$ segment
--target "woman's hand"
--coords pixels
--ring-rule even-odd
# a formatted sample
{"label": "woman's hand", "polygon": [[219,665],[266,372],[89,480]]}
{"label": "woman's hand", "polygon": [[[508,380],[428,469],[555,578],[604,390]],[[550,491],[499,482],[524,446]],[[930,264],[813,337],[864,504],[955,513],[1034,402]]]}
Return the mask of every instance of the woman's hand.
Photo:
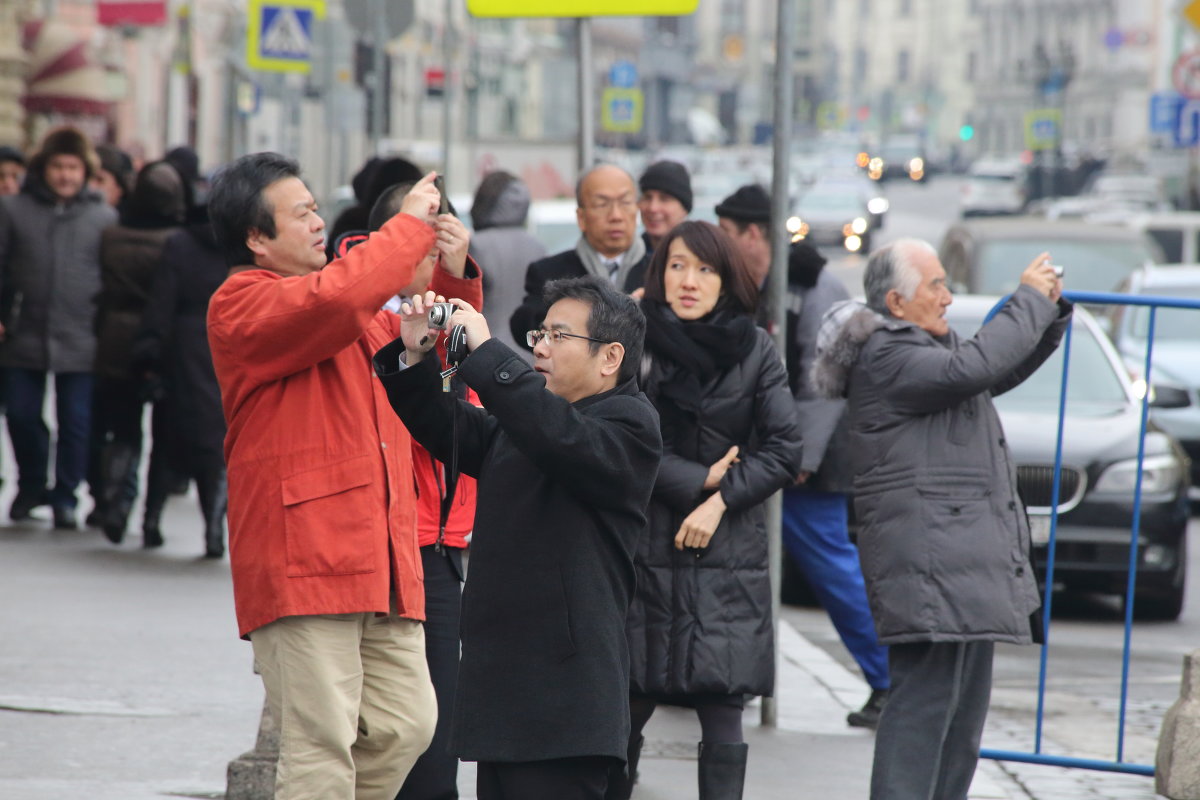
{"label": "woman's hand", "polygon": [[468,253],[470,234],[464,224],[452,214],[442,214],[437,217],[434,227],[436,238],[435,248],[441,253],[441,267],[459,279],[465,275],[465,270]]}
{"label": "woman's hand", "polygon": [[721,520],[727,507],[720,493],[716,492],[702,503],[686,517],[675,537],[675,547],[679,550],[686,548],[703,548],[707,547]]}
{"label": "woman's hand", "polygon": [[445,298],[429,290],[423,294],[417,294],[402,304],[400,309],[401,325],[401,337],[406,349],[405,363],[411,366],[421,361],[425,354],[435,346],[440,330],[428,326],[428,312],[430,305],[436,302],[445,302]]}
{"label": "woman's hand", "polygon": [[703,489],[710,490],[718,488],[723,477],[733,464],[739,462],[737,457],[739,450],[737,445],[731,447],[724,456],[712,465],[711,465],[707,476],[703,485]]}

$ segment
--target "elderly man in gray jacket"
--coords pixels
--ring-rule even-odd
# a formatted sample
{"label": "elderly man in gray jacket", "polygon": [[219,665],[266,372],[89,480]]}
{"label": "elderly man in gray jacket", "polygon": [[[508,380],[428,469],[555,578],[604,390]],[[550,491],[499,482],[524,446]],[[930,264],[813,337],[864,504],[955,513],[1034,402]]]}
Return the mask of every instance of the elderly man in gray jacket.
{"label": "elderly man in gray jacket", "polygon": [[865,275],[867,306],[847,302],[831,308],[823,321],[813,379],[824,395],[848,397],[860,557],[879,640],[890,647],[891,695],[879,721],[871,786],[871,800],[965,800],[975,769],[990,696],[994,642],[1032,643],[1032,618],[1041,604],[1030,556],[1030,533],[1016,490],[1015,468],[991,397],[1019,385],[1056,349],[1072,312],[1047,254],[1040,254],[1022,273],[1019,286],[1001,310],[972,339],[960,341],[943,316],[952,299],[936,252],[925,242],[907,238],[873,253]]}

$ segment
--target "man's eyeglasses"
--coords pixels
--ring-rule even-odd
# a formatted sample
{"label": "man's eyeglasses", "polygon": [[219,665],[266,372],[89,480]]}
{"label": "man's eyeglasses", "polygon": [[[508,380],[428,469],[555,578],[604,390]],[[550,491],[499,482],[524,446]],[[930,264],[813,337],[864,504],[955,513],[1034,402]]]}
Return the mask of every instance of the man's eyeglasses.
{"label": "man's eyeglasses", "polygon": [[607,213],[615,206],[619,211],[627,213],[636,209],[637,204],[634,199],[627,197],[620,198],[598,198],[590,201],[586,204],[585,208],[589,211],[601,213]]}
{"label": "man's eyeglasses", "polygon": [[526,332],[525,337],[529,347],[534,347],[543,339],[547,339],[551,345],[555,345],[563,341],[564,338],[575,338],[603,344],[609,344],[610,342],[586,336],[568,333],[560,330],[552,330],[535,329]]}

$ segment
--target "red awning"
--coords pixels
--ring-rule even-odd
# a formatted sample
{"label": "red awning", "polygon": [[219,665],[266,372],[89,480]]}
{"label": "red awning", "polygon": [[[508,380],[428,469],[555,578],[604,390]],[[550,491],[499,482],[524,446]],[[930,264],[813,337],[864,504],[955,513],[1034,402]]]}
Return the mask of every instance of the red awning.
{"label": "red awning", "polygon": [[90,114],[105,114],[112,102],[104,69],[92,60],[88,43],[69,28],[57,23],[38,20],[25,24],[23,31],[23,44],[29,55],[29,71],[22,103],[28,111],[37,113]]}

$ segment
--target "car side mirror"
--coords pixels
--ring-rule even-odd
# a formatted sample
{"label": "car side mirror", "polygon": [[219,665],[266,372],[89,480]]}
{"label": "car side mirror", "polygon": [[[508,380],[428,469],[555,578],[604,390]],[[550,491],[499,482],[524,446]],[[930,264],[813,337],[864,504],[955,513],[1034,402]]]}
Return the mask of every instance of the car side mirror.
{"label": "car side mirror", "polygon": [[1179,387],[1157,384],[1152,387],[1150,407],[1167,409],[1188,407],[1191,403],[1191,399],[1187,390]]}

